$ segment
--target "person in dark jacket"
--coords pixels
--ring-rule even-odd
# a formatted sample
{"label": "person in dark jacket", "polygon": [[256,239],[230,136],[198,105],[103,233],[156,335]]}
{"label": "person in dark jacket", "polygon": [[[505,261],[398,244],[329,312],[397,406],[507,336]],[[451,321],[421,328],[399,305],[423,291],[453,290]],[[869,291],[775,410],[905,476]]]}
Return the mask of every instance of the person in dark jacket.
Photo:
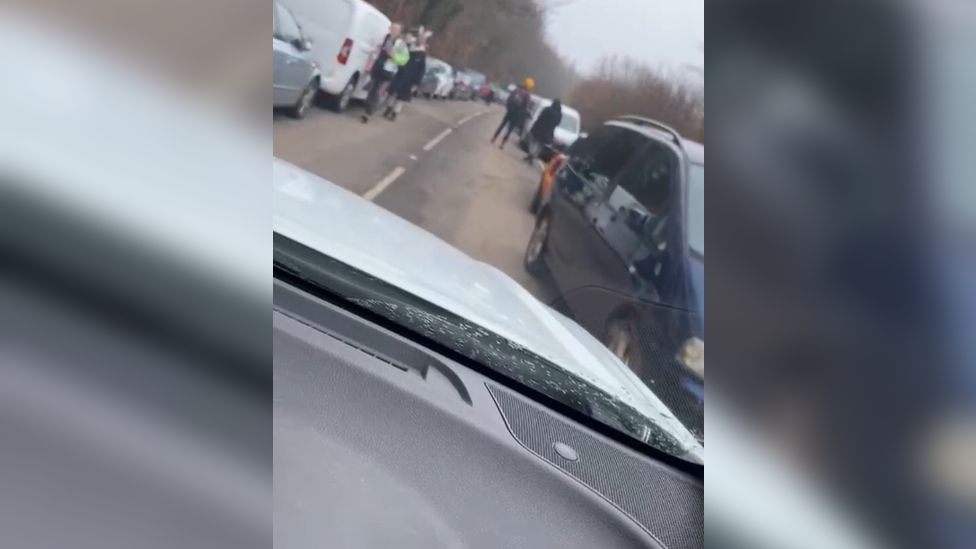
{"label": "person in dark jacket", "polygon": [[420,27],[417,36],[410,35],[406,38],[410,50],[409,59],[405,65],[398,70],[389,87],[389,102],[384,114],[387,119],[394,121],[402,109],[403,102],[411,102],[414,88],[419,85],[426,71],[426,39],[432,34]]}
{"label": "person in dark jacket", "polygon": [[530,92],[535,82],[530,78],[526,78],[524,82],[511,92],[506,102],[506,112],[501,123],[492,137],[491,141],[493,144],[503,130],[507,129],[498,148],[503,149],[509,137],[514,129],[520,132],[527,118],[530,98]]}
{"label": "person in dark jacket", "polygon": [[549,147],[553,143],[555,128],[559,126],[562,118],[561,107],[561,103],[559,99],[555,99],[550,105],[544,108],[530,130],[531,136],[528,155],[524,159],[530,162],[536,158],[544,147]]}
{"label": "person in dark jacket", "polygon": [[405,43],[401,37],[401,26],[398,22],[390,25],[390,31],[381,44],[377,55],[370,70],[370,80],[368,84],[368,91],[365,112],[361,117],[362,123],[367,123],[380,102],[382,89],[384,85],[391,81],[397,72],[399,65],[407,61],[401,58],[406,48]]}

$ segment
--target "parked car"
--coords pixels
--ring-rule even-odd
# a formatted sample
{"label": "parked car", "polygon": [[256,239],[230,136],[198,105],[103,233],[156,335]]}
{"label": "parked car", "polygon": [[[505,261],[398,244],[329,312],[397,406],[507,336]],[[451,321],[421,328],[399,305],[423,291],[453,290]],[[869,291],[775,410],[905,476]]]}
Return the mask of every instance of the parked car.
{"label": "parked car", "polygon": [[428,98],[445,99],[449,97],[454,85],[454,69],[447,63],[437,58],[427,57],[427,69],[419,88],[419,94]]}
{"label": "parked car", "polygon": [[627,116],[605,124],[574,144],[557,170],[549,194],[541,198],[535,226],[523,260],[527,271],[536,274],[548,269],[563,298],[559,306],[636,372],[696,434],[702,436],[704,385],[704,146],[682,138],[673,130],[653,120]]}
{"label": "parked car", "polygon": [[311,41],[310,58],[317,63],[321,72],[320,87],[328,107],[340,112],[346,109],[353,98],[365,98],[368,69],[381,43],[389,31],[390,21],[384,14],[363,0],[289,0],[289,6]]}
{"label": "parked car", "polygon": [[452,99],[465,100],[473,100],[476,96],[477,92],[487,79],[482,73],[468,69],[463,69],[457,73],[454,86],[451,97]]}
{"label": "parked car", "polygon": [[278,108],[286,108],[288,113],[295,118],[304,117],[318,93],[321,77],[318,67],[308,54],[311,46],[309,40],[304,35],[293,14],[280,2],[274,1],[273,13],[273,107]]}
{"label": "parked car", "polygon": [[[581,120],[579,112],[563,103],[561,108],[562,116],[559,126],[555,127],[553,145],[556,150],[565,151],[579,138],[581,129]],[[525,127],[529,130],[538,118],[544,108],[552,104],[551,99],[534,96],[530,106],[530,117]],[[529,141],[532,137],[530,131],[525,131],[520,138],[519,145],[523,151],[528,151]]]}
{"label": "parked car", "polygon": [[499,86],[495,90],[495,102],[502,105],[506,104],[509,97],[510,93],[507,89]]}

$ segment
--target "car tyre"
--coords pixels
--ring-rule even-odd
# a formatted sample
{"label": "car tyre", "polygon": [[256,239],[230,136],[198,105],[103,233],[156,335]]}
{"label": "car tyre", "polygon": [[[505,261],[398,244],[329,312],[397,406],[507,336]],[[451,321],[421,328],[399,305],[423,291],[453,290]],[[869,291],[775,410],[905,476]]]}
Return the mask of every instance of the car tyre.
{"label": "car tyre", "polygon": [[339,94],[335,95],[329,94],[327,98],[327,106],[332,110],[338,113],[344,112],[348,107],[359,79],[354,75]]}
{"label": "car tyre", "polygon": [[548,242],[549,232],[551,228],[551,217],[548,215],[541,215],[537,217],[536,223],[527,245],[524,257],[524,266],[526,271],[533,275],[538,275],[544,273],[546,269],[544,255]]}
{"label": "car tyre", "polygon": [[295,105],[288,110],[288,114],[293,118],[298,119],[303,119],[314,102],[316,96],[319,89],[319,81],[317,78],[312,80],[302,93]]}

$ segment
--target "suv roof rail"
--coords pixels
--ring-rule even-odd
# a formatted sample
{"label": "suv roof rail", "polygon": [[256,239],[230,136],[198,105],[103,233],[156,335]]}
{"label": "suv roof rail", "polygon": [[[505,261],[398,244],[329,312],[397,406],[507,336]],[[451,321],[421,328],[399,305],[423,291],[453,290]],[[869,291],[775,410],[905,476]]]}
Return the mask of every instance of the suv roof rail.
{"label": "suv roof rail", "polygon": [[679,148],[682,147],[682,139],[679,133],[671,127],[650,118],[634,115],[623,115],[614,118],[613,120],[618,120],[632,123],[636,125],[651,127],[662,131],[668,134]]}

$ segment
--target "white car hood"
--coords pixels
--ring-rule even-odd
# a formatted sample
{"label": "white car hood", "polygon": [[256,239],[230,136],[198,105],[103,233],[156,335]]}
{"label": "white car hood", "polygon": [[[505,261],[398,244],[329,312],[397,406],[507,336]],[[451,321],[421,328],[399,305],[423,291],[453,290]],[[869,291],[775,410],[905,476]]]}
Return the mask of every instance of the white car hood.
{"label": "white car hood", "polygon": [[274,166],[273,191],[274,203],[273,228],[275,232],[385,281],[415,296],[471,321],[494,333],[522,346],[608,392],[665,428],[698,460],[703,461],[703,448],[657,397],[624,365],[601,344],[574,323],[540,302],[505,274],[491,266],[474,260],[433,235],[382,208],[323,179],[276,159]]}

